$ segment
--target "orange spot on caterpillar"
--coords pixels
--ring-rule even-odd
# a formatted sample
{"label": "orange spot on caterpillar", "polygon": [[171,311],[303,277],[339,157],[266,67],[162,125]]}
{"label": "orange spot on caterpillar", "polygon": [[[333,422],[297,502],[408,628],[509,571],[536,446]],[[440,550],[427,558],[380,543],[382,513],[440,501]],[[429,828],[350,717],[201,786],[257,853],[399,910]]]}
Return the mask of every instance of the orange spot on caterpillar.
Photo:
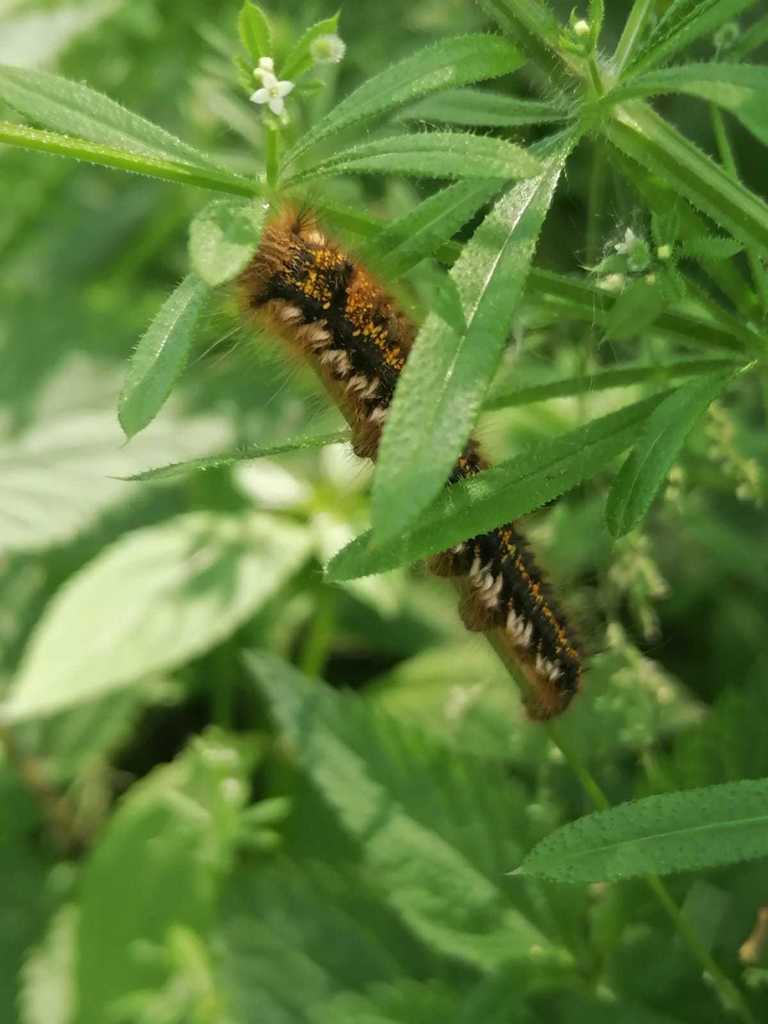
{"label": "orange spot on caterpillar", "polygon": [[[359,456],[374,458],[396,384],[415,336],[415,327],[368,270],[324,234],[309,213],[288,210],[268,225],[259,248],[239,280],[240,301],[245,313],[266,324],[313,367],[333,401],[338,405],[353,431],[353,448]],[[532,718],[543,719],[564,711],[579,688],[582,668],[579,647],[524,539],[511,522],[469,540],[429,561],[430,569],[437,575],[455,577],[460,589],[460,614],[468,629],[485,632],[505,660],[515,664],[527,685],[527,707]],[[472,476],[487,467],[474,440],[470,440],[457,462],[450,483]]]}

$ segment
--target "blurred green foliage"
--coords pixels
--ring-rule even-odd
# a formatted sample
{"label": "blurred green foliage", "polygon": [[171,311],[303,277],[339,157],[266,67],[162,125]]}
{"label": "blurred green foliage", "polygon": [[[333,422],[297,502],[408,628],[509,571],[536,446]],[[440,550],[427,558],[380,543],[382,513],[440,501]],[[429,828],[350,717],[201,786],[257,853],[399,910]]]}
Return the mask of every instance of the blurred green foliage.
{"label": "blurred green foliage", "polygon": [[[768,776],[765,619],[768,612],[765,500],[765,367],[725,394],[696,424],[642,530],[614,540],[603,521],[607,469],[528,521],[531,539],[561,586],[594,651],[583,692],[554,733],[525,719],[515,686],[482,639],[462,631],[452,591],[417,568],[331,584],[321,567],[370,522],[369,469],[338,444],[139,483],[122,479],[151,467],[341,428],[308,372],[238,323],[233,297],[224,287],[201,315],[187,369],[156,421],[125,445],[116,412],[130,354],[169,294],[188,272],[188,225],[211,198],[203,191],[3,146],[0,155],[0,685],[5,695],[24,685],[24,721],[3,727],[0,762],[0,1008],[2,1020],[22,1024],[409,1024],[496,1022],[715,1024],[727,1013],[758,1022],[768,1015],[768,960],[757,922],[765,897],[765,860],[677,875],[668,884],[681,915],[675,923],[642,881],[569,885],[512,872],[541,840],[592,809],[584,777],[595,777],[611,803]],[[535,266],[588,285],[586,315],[563,314],[538,277],[517,311],[494,396],[625,366],[666,364],[697,351],[698,337],[676,342],[660,314],[701,317],[712,330],[745,331],[764,345],[766,317],[739,304],[766,267],[766,251],[744,250],[684,203],[672,210],[664,184],[604,142],[576,148],[543,228]],[[0,63],[50,70],[101,91],[244,175],[261,173],[266,135],[232,68],[239,4],[178,0],[0,0]],[[303,130],[368,77],[438,38],[503,26],[507,0],[358,0],[341,12],[346,59],[324,70],[323,89],[302,100]],[[528,404],[499,401],[482,419],[479,436],[502,461],[668,385],[640,376],[620,391],[593,386]],[[397,222],[435,187],[389,175],[310,186],[310,197]],[[761,6],[733,3],[724,28],[691,38],[690,60],[762,61],[768,36]],[[545,125],[573,100],[574,85],[546,73],[544,57],[494,83],[493,91],[535,102]],[[723,123],[700,98],[674,94],[653,104],[704,151],[723,159]],[[741,120],[732,119],[726,136],[745,185],[761,196],[768,188],[763,147]],[[334,12],[325,2],[282,0],[270,12],[276,47],[284,53],[307,25]],[[691,22],[696,3],[607,3],[599,50],[612,53],[630,10],[645,8],[651,33],[671,7]],[[660,250],[675,218],[702,221],[680,267]],[[619,273],[633,284],[602,319],[594,284]],[[670,290],[650,315],[637,290],[650,262]],[[518,105],[502,136],[525,146],[543,135]],[[702,968],[710,954],[741,995]],[[597,23],[604,5],[592,2],[578,14]],[[447,105],[429,112],[436,124],[456,116]],[[578,30],[562,51],[580,60]],[[570,4],[551,5],[567,27]],[[0,114],[19,120],[0,92]],[[406,295],[422,300],[418,277]]]}

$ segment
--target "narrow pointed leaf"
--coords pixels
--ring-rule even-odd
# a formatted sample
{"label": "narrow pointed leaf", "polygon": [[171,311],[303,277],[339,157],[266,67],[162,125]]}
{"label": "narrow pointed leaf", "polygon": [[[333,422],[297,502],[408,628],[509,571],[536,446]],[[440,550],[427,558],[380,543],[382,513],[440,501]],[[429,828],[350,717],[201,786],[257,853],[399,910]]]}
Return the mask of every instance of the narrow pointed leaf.
{"label": "narrow pointed leaf", "polygon": [[685,65],[642,75],[629,81],[611,96],[612,101],[671,93],[682,93],[714,103],[733,114],[764,144],[768,146],[768,110],[765,103],[768,92],[768,68],[764,67],[721,63]]}
{"label": "narrow pointed leaf", "polygon": [[633,386],[644,383],[665,383],[677,377],[697,376],[731,368],[735,370],[738,364],[731,360],[722,359],[696,360],[690,359],[672,363],[638,366],[628,366],[598,371],[592,374],[573,377],[509,391],[500,391],[485,402],[484,409],[491,410],[520,406],[553,399],[591,393],[608,389]]}
{"label": "narrow pointed leaf", "polygon": [[714,374],[681,386],[665,399],[650,416],[635,447],[626,460],[614,483],[606,504],[606,521],[613,536],[620,536],[635,528],[646,515],[689,434],[710,404],[720,393],[732,377],[733,373],[723,372]]}
{"label": "narrow pointed leaf", "polygon": [[508,74],[521,66],[524,61],[519,51],[507,40],[490,35],[467,35],[441,41],[410,56],[372,77],[334,108],[301,138],[286,157],[288,161],[294,160],[322,140],[348,127],[383,115],[431,93]]}
{"label": "narrow pointed leaf", "polygon": [[431,257],[443,242],[447,241],[487,202],[500,190],[500,182],[470,179],[456,182],[430,196],[407,214],[385,226],[369,240],[363,251],[363,258],[375,265],[377,270],[385,279],[395,280],[426,258]]}
{"label": "narrow pointed leaf", "polygon": [[163,405],[186,364],[196,325],[209,294],[209,286],[194,275],[189,275],[167,300],[140,341],[132,357],[119,405],[119,421],[129,439],[149,424]]}
{"label": "narrow pointed leaf", "polygon": [[246,445],[234,452],[186,461],[150,469],[128,477],[120,478],[129,481],[151,481],[177,479],[193,472],[224,468],[240,462],[283,454],[295,451],[318,448],[333,444],[346,443],[351,440],[351,434],[348,430],[328,434],[296,438],[273,445]]}
{"label": "narrow pointed leaf", "polygon": [[740,13],[755,4],[758,0],[675,0],[658,23],[643,46],[639,48],[630,66],[632,71],[658,66],[705,35],[713,35],[721,25],[738,17]]}
{"label": "narrow pointed leaf", "polygon": [[650,874],[661,875],[690,870],[698,870],[768,856],[768,779],[757,779],[653,796],[584,817],[559,829],[536,846],[523,861],[517,873],[564,882],[585,883],[620,880]]}
{"label": "narrow pointed leaf", "polygon": [[238,19],[238,28],[240,39],[254,66],[258,64],[260,58],[273,55],[273,47],[271,29],[267,18],[260,6],[251,0],[244,0]]}
{"label": "narrow pointed leaf", "polygon": [[451,272],[462,300],[468,330],[460,336],[433,313],[426,319],[401,376],[381,443],[373,493],[373,524],[380,543],[402,531],[429,505],[442,488],[467,440],[499,362],[536,247],[540,231],[566,158],[576,140],[568,135],[547,157],[542,175],[518,185],[499,200],[467,244]]}
{"label": "narrow pointed leaf", "polygon": [[330,579],[340,581],[382,572],[426,557],[530,512],[610,467],[613,459],[631,446],[636,439],[639,429],[664,396],[657,395],[595,420],[585,426],[549,441],[540,442],[522,454],[475,477],[448,487],[413,527],[389,541],[380,542],[370,531],[357,538],[335,556],[326,570]]}
{"label": "narrow pointed leaf", "polygon": [[639,163],[648,171],[664,180],[691,203],[748,246],[761,250],[768,249],[768,203],[744,186],[642,102],[631,102],[616,108],[614,120],[605,126],[606,135],[616,147]]}
{"label": "narrow pointed leaf", "polygon": [[305,170],[288,181],[291,186],[325,176],[350,173],[373,173],[402,174],[433,178],[490,178],[500,180],[527,178],[540,172],[541,167],[538,161],[520,146],[492,137],[455,132],[431,132],[429,133],[407,134],[378,139],[343,150]]}
{"label": "narrow pointed leaf", "polygon": [[496,93],[482,89],[465,88],[447,91],[425,99],[404,110],[399,119],[462,125],[469,127],[514,127],[542,123],[551,123],[564,120],[567,115],[562,108],[552,103]]}
{"label": "narrow pointed leaf", "polygon": [[88,140],[37,129],[11,122],[0,122],[0,143],[89,162],[101,166],[204,189],[249,197],[260,194],[261,188],[258,182],[212,167],[204,167],[110,146],[92,143]]}
{"label": "narrow pointed leaf", "polygon": [[77,136],[96,143],[196,165],[215,166],[211,158],[144,118],[124,108],[113,100],[83,84],[45,72],[0,65],[0,98],[36,124],[68,135]]}

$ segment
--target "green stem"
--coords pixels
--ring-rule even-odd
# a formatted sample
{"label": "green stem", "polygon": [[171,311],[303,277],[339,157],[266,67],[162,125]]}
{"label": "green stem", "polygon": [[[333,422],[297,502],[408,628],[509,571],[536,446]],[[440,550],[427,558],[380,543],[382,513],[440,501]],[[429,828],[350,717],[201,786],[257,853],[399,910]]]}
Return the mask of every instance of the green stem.
{"label": "green stem", "polygon": [[593,52],[589,57],[587,61],[590,80],[597,98],[603,97],[605,90],[600,70]]}
{"label": "green stem", "polygon": [[653,0],[636,0],[627,20],[615,52],[612,63],[614,75],[618,79],[629,60],[641,35],[648,17],[653,8]]}
{"label": "green stem", "polygon": [[[757,1024],[755,1019],[741,992],[714,960],[678,907],[664,882],[657,875],[648,875],[644,879],[674,924],[678,933],[687,946],[690,952],[709,976],[724,1008],[732,1009],[745,1024]],[[554,723],[549,723],[546,727],[550,739],[561,753],[580,782],[595,807],[599,810],[607,810],[610,806],[609,800],[580,757],[563,741]]]}
{"label": "green stem", "polygon": [[222,171],[190,165],[156,157],[92,143],[87,140],[35,129],[9,122],[0,122],[0,143],[86,161],[102,166],[205,189],[250,197],[261,194],[262,188],[259,182]]}
{"label": "green stem", "polygon": [[270,187],[275,188],[279,179],[280,159],[280,130],[265,124],[266,175],[267,182]]}
{"label": "green stem", "polygon": [[316,612],[301,655],[300,668],[305,675],[312,677],[321,677],[331,649],[335,628],[336,590],[329,586],[324,586],[319,594]]}

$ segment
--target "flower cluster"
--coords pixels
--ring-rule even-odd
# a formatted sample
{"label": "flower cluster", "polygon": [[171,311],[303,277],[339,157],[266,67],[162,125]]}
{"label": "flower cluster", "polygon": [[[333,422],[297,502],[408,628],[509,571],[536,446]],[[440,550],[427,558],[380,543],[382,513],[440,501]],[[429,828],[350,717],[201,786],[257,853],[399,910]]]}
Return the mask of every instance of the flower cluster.
{"label": "flower cluster", "polygon": [[[285,98],[295,89],[295,82],[288,80],[280,80],[275,73],[274,61],[272,57],[264,56],[258,60],[258,65],[253,72],[254,77],[261,85],[250,96],[250,100],[258,105],[266,105],[274,116],[283,118],[285,114]],[[331,64],[338,63],[343,59],[347,46],[337,34],[323,34],[314,39],[309,48],[309,57],[306,61],[306,65],[300,65],[298,69],[300,74],[310,66],[310,59],[313,64]]]}
{"label": "flower cluster", "polygon": [[261,82],[261,87],[252,93],[249,100],[260,105],[266,104],[275,116],[282,116],[285,111],[285,97],[291,93],[296,85],[290,81],[279,81],[274,72],[274,63],[271,57],[262,57],[259,61],[259,65],[254,71],[254,77]]}

